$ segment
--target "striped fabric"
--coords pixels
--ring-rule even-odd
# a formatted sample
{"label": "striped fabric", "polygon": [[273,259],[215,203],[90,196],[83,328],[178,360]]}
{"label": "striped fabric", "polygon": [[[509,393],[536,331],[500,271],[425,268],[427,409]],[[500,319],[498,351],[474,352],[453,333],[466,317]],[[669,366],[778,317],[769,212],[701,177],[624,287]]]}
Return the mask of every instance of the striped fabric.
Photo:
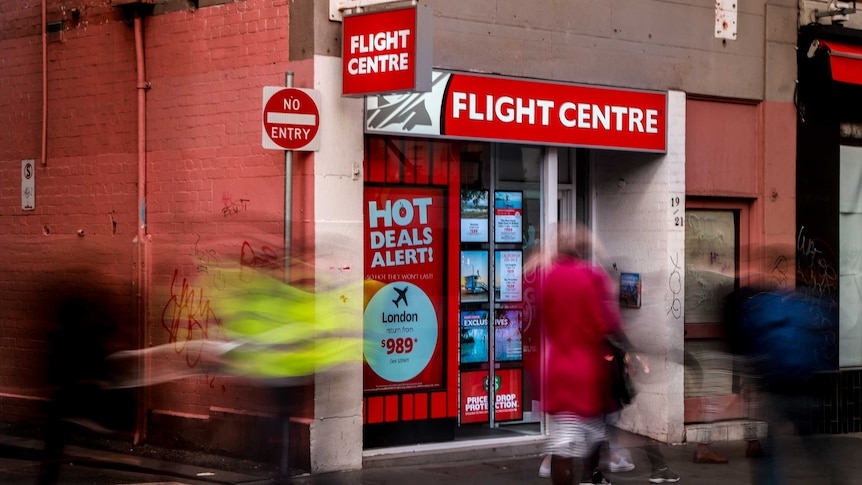
{"label": "striped fabric", "polygon": [[607,430],[604,416],[589,418],[585,418],[572,413],[558,413],[550,415],[549,423],[549,438],[545,446],[545,454],[571,458],[577,457],[581,458],[585,457],[601,442],[607,440]]}

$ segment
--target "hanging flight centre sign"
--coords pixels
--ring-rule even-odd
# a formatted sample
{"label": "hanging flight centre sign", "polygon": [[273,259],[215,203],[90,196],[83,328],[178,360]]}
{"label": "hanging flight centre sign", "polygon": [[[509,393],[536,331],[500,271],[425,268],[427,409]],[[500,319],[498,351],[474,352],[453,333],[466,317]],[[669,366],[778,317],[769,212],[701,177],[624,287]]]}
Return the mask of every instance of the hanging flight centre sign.
{"label": "hanging flight centre sign", "polygon": [[284,87],[264,86],[263,94],[262,147],[268,149],[306,151],[318,151],[320,146],[319,131],[320,118],[319,107],[321,99],[320,92],[316,90]]}
{"label": "hanging flight centre sign", "polygon": [[431,91],[427,93],[380,95],[366,97],[365,133],[422,136],[569,146],[577,146],[651,152],[667,152],[667,93],[548,82],[486,75],[434,71]]}
{"label": "hanging flight centre sign", "polygon": [[357,96],[375,93],[388,93],[406,91],[428,91],[431,85],[432,57],[431,20],[433,16],[429,7],[419,5],[408,8],[345,16],[343,20],[343,96]]}

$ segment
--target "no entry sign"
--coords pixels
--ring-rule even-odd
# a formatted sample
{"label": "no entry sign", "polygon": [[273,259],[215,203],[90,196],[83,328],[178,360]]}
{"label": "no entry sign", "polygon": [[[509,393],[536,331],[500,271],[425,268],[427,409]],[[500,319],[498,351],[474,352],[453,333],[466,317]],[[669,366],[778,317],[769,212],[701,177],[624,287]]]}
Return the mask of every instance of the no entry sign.
{"label": "no entry sign", "polygon": [[281,150],[317,151],[320,145],[319,134],[319,126],[320,120],[319,111],[320,95],[319,91],[307,89],[267,86],[263,87],[263,105],[262,142],[263,148]]}

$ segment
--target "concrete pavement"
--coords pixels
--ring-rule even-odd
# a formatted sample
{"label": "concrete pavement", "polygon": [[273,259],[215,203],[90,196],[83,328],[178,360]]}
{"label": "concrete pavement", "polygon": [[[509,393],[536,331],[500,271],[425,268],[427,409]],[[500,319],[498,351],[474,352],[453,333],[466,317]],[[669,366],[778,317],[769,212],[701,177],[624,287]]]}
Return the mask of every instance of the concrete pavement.
{"label": "concrete pavement", "polygon": [[[508,485],[521,484],[550,485],[550,479],[538,477],[538,472],[541,456],[537,454],[490,457],[472,459],[470,449],[464,449],[457,461],[450,458],[440,461],[429,455],[423,462],[399,467],[391,461],[385,466],[378,467],[371,463],[362,470],[291,478],[289,483],[299,485],[352,485],[356,484],[377,485],[440,485],[444,484],[475,485]],[[793,485],[830,483],[826,473],[833,470],[842,476],[834,483],[862,484],[862,435],[837,435],[817,438],[832,445],[832,450],[828,452],[825,460],[816,458],[803,446],[797,436],[779,437],[782,484]],[[681,476],[680,484],[715,485],[722,484],[752,484],[752,468],[758,459],[745,458],[746,443],[742,441],[713,442],[712,449],[730,458],[728,464],[701,464],[692,462],[696,444],[660,445],[668,466]],[[625,473],[605,473],[612,484],[649,484],[650,468],[646,455],[636,443],[644,443],[640,437],[626,435],[622,440],[631,453],[636,469]]]}
{"label": "concrete pavement", "polygon": [[[381,450],[366,452],[364,469],[313,475],[300,475],[285,479],[276,478],[272,465],[237,464],[234,460],[198,453],[172,456],[170,452],[160,457],[149,457],[130,446],[129,453],[77,446],[67,447],[68,466],[79,465],[99,469],[110,468],[149,474],[160,478],[149,483],[166,483],[163,477],[173,477],[171,484],[192,484],[211,483],[256,485],[273,484],[318,485],[439,485],[448,484],[499,485],[522,484],[550,485],[550,480],[538,476],[540,440],[526,440],[520,445],[473,442],[450,452],[400,453]],[[784,484],[830,483],[825,474],[831,469],[844,475],[839,483],[862,485],[862,434],[820,437],[833,446],[825,459],[817,459],[793,436],[780,439],[785,476]],[[682,477],[679,483],[708,485],[753,483],[751,477],[753,459],[745,458],[745,441],[730,441],[713,443],[713,449],[730,458],[729,464],[693,464],[694,444],[660,445],[669,466]],[[646,456],[639,446],[643,438],[623,433],[619,443],[630,450],[636,469],[625,473],[606,473],[607,478],[614,484],[647,484],[650,470]],[[11,454],[35,461],[42,444],[37,440],[0,434],[0,456],[7,457]]]}

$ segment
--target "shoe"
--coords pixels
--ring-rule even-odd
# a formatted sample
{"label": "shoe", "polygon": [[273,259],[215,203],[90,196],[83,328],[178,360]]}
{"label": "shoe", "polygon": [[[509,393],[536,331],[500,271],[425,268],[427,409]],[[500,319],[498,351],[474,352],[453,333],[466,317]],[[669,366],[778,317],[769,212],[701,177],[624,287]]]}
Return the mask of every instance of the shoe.
{"label": "shoe", "polygon": [[760,440],[753,440],[748,442],[745,454],[746,458],[755,458],[762,457],[764,454],[763,449],[759,441]]}
{"label": "shoe", "polygon": [[694,453],[693,461],[696,463],[725,464],[729,462],[728,458],[718,454],[708,448],[698,446]]}
{"label": "shoe", "polygon": [[672,483],[680,481],[680,476],[671,470],[667,467],[663,467],[653,472],[649,478],[649,482],[654,483]]}
{"label": "shoe", "polygon": [[551,462],[550,455],[547,455],[542,461],[539,468],[539,477],[544,478],[551,478]]}
{"label": "shoe", "polygon": [[607,480],[599,470],[593,472],[591,479],[582,479],[580,483],[582,485],[611,485],[611,482]]}
{"label": "shoe", "polygon": [[628,472],[634,470],[635,466],[633,463],[629,462],[626,457],[620,457],[619,461],[615,462],[611,460],[608,465],[609,471],[613,473],[624,472]]}

